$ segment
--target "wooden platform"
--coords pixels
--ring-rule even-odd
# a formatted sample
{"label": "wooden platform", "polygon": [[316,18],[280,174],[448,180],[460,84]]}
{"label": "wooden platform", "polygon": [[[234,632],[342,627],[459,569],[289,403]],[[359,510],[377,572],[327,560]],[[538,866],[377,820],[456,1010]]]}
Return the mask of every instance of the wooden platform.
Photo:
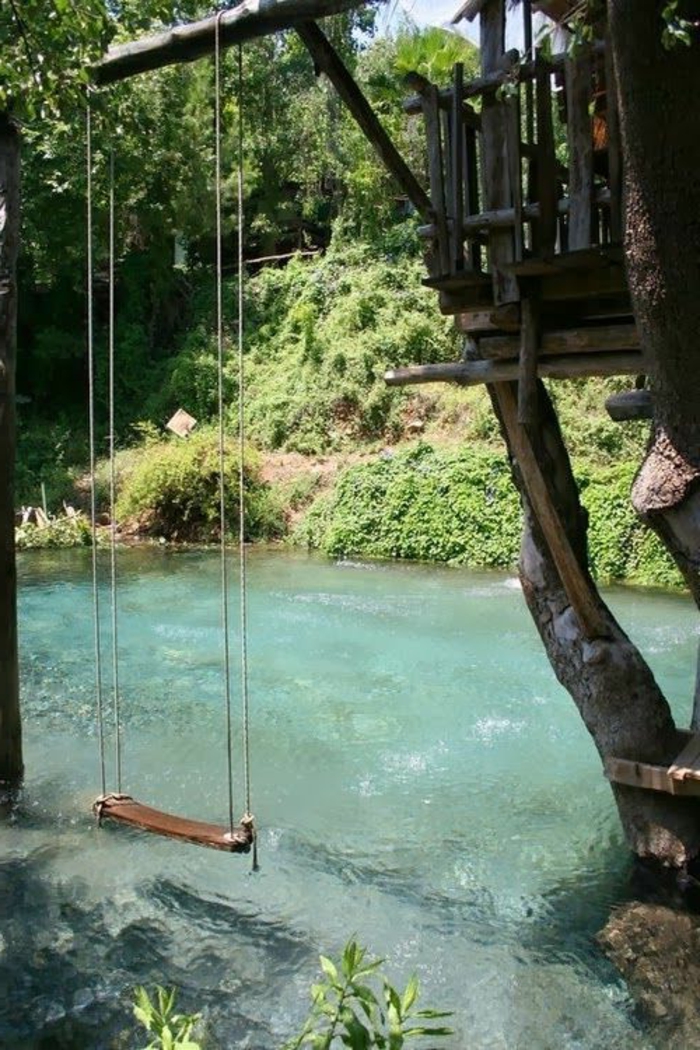
{"label": "wooden platform", "polygon": [[608,779],[616,783],[649,790],[653,790],[681,796],[700,797],[700,734],[687,734],[687,743],[671,765],[662,766],[616,758],[608,758],[605,763],[605,773]]}
{"label": "wooden platform", "polygon": [[222,851],[234,853],[248,853],[252,846],[255,832],[252,821],[245,820],[234,828],[232,833],[228,827],[188,819],[167,813],[142,804],[127,795],[110,794],[98,798],[92,807],[99,821],[112,820],[151,833]]}

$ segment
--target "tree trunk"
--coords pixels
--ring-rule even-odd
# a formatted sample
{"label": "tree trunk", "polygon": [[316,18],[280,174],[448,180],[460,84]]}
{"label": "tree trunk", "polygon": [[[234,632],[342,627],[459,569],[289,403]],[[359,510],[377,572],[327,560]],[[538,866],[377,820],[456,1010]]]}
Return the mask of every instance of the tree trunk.
{"label": "tree trunk", "polygon": [[[700,105],[700,41],[696,39],[691,47],[679,44],[669,52],[662,47],[662,0],[608,0],[610,35],[615,58],[625,169],[627,210],[626,255],[630,288],[647,368],[651,378],[655,416],[651,442],[632,491],[636,512],[659,534],[684,575],[696,603],[700,606]],[[679,14],[697,17],[698,4],[689,2],[679,8]]]}
{"label": "tree trunk", "polygon": [[14,524],[14,476],[16,437],[15,414],[15,371],[17,299],[16,270],[19,235],[19,134],[7,115],[0,113],[0,784],[14,788],[22,778],[23,767],[19,695]]}
{"label": "tree trunk", "polygon": [[[613,756],[667,765],[681,748],[669,707],[649,668],[598,595],[588,571],[587,540],[587,515],[580,503],[578,490],[554,410],[542,382],[538,386],[539,418],[537,432],[529,435],[569,542],[584,573],[605,625],[607,637],[587,640],[562,585],[553,558],[536,519],[526,491],[521,470],[510,447],[514,480],[521,494],[524,511],[524,530],[521,551],[520,574],[524,595],[558,680],[570,692],[602,758]],[[613,784],[613,790],[627,841],[636,854],[675,867],[685,866],[700,850],[700,811],[694,800]],[[489,388],[507,442],[508,436],[499,404],[499,386]]]}

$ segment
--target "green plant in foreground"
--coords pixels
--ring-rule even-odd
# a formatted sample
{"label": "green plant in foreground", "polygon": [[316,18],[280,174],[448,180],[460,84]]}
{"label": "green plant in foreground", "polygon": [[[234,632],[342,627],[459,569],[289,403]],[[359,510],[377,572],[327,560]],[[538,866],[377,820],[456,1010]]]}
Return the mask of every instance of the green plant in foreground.
{"label": "green plant in foreground", "polygon": [[402,994],[379,972],[383,959],[366,961],[367,951],[352,938],[345,947],[339,966],[325,956],[319,957],[325,979],[311,987],[312,1006],[308,1017],[299,1035],[285,1044],[283,1050],[301,1050],[304,1046],[316,1050],[328,1050],[341,1045],[356,1050],[382,1049],[387,1050],[400,1050],[408,1039],[440,1038],[452,1035],[452,1030],[443,1026],[424,1023],[444,1018],[450,1015],[430,1009],[414,1010],[419,993],[418,980],[413,976]]}
{"label": "green plant in foreground", "polygon": [[200,1044],[191,1038],[192,1031],[200,1018],[199,1014],[192,1015],[175,1013],[175,990],[157,987],[155,994],[156,1002],[152,1000],[145,988],[137,987],[135,995],[134,1015],[150,1035],[151,1039],[144,1050],[201,1050]]}

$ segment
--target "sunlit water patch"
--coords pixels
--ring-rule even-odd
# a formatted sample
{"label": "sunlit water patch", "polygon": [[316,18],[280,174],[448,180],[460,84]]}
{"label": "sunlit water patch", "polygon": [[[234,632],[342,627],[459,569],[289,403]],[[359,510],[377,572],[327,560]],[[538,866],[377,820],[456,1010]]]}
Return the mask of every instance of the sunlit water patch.
{"label": "sunlit water patch", "polygon": [[[21,634],[28,776],[26,792],[14,826],[0,826],[0,1044],[4,1047],[108,1047],[129,1027],[130,992],[138,982],[180,986],[183,1006],[203,1010],[220,1046],[275,1050],[300,1022],[319,951],[335,953],[352,932],[382,956],[398,982],[417,971],[427,1002],[454,1011],[454,1048],[545,1050],[646,1047],[623,986],[595,948],[594,936],[626,885],[626,862],[609,793],[585,730],[567,695],[557,686],[512,578],[447,569],[341,562],[256,552],[250,558],[250,655],[253,803],[260,825],[262,872],[253,876],[247,861],[118,829],[96,829],[88,812],[99,787],[88,560],[80,553],[26,556],[21,563]],[[226,755],[217,559],[210,554],[126,550],[120,559],[119,610],[125,788],[143,800],[190,816],[226,819]],[[697,639],[694,614],[684,599],[619,590],[609,596],[623,624],[648,653],[661,684],[678,703],[690,696]],[[235,711],[237,805],[242,811],[240,715]],[[109,630],[104,627],[105,705],[109,710]],[[234,696],[238,697],[238,638],[232,638]],[[113,738],[107,742],[110,787]]]}

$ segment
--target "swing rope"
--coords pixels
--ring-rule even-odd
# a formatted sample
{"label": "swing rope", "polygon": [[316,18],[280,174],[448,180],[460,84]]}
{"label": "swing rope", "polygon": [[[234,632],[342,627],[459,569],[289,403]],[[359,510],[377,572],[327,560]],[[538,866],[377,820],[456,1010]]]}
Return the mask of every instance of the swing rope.
{"label": "swing rope", "polygon": [[[244,268],[243,145],[244,138],[243,119],[243,49],[239,43],[238,50],[238,64],[237,181],[237,215],[238,293],[237,329],[238,341],[238,413],[239,459],[239,545],[240,591],[241,677],[245,805],[246,811],[244,820],[252,822],[250,751],[250,724],[248,656],[247,563],[246,558],[245,535],[246,530],[244,457],[245,453],[245,421],[244,414],[245,392],[244,341]],[[258,870],[257,836],[253,837],[253,870]]]}
{"label": "swing rope", "polygon": [[114,152],[110,151],[109,169],[109,300],[108,339],[109,375],[108,380],[109,422],[110,504],[110,567],[111,601],[113,714],[115,738],[115,767],[117,791],[121,795],[122,789],[121,724],[118,649],[117,563],[116,513],[115,414],[115,195]]}
{"label": "swing rope", "polygon": [[226,747],[229,829],[233,835],[234,823],[232,728],[231,673],[229,629],[228,578],[226,543],[226,497],[225,474],[226,461],[224,415],[224,342],[223,319],[222,208],[221,119],[221,67],[220,22],[223,11],[219,11],[215,25],[215,185],[216,207],[216,316],[218,371],[218,426],[220,533],[221,612],[224,676],[224,693],[226,728]]}
{"label": "swing rope", "polygon": [[101,652],[100,639],[100,609],[98,584],[95,455],[95,390],[94,367],[93,253],[92,168],[92,117],[90,101],[88,96],[86,113],[87,219],[87,329],[89,404],[90,505],[92,552],[92,586],[96,714],[102,795],[106,794],[106,774]]}
{"label": "swing rope", "polygon": [[89,415],[93,600],[97,713],[102,792],[94,807],[99,819],[106,816],[153,832],[235,852],[248,850],[252,844],[254,870],[258,870],[257,841],[251,809],[250,738],[247,633],[248,629],[244,450],[245,446],[244,407],[245,380],[244,360],[243,127],[242,107],[243,81],[242,47],[238,53],[238,177],[237,181],[238,249],[238,307],[237,327],[239,395],[238,414],[238,469],[240,584],[241,675],[245,796],[246,811],[238,826],[234,823],[233,731],[227,553],[226,542],[226,448],[224,418],[224,362],[222,170],[221,69],[220,21],[223,10],[215,22],[215,186],[216,208],[216,316],[218,375],[218,429],[220,532],[221,612],[226,732],[229,831],[225,834],[216,826],[187,820],[145,807],[122,792],[122,757],[118,644],[117,541],[116,533],[115,344],[115,169],[113,150],[109,162],[109,265],[108,366],[110,554],[113,719],[115,734],[115,776],[118,792],[107,795],[99,590],[98,584],[95,411],[93,236],[92,121],[89,98],[87,112],[87,252]]}

